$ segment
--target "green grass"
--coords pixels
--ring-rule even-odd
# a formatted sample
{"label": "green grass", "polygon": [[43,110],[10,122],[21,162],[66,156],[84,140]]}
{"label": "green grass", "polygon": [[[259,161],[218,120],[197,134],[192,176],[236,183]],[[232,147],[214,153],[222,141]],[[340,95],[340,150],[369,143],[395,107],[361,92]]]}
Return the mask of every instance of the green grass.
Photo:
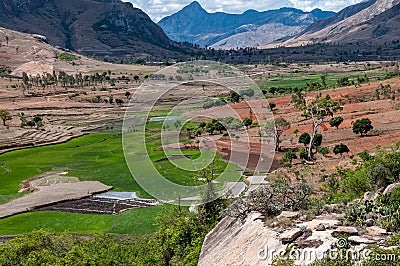
{"label": "green grass", "polygon": [[71,61],[79,59],[74,55],[69,53],[64,52],[59,54],[57,55],[59,56],[57,56],[59,60],[66,61]]}
{"label": "green grass", "polygon": [[148,196],[137,184],[132,177],[126,164],[122,148],[121,139],[121,134],[96,134],[81,137],[62,144],[15,151],[0,155],[0,164],[8,168],[10,173],[0,173],[0,181],[2,185],[0,188],[0,203],[4,203],[19,190],[19,184],[23,181],[45,172],[54,170],[65,171],[69,171],[68,175],[77,177],[83,181],[99,181],[107,185],[113,186],[115,191],[134,191],[138,192],[140,196]]}
{"label": "green grass", "polygon": [[56,212],[30,212],[17,215],[0,220],[0,235],[10,235],[27,233],[33,230],[42,229],[57,232],[86,233],[104,233],[127,234],[141,235],[151,233],[156,231],[155,218],[167,209],[173,208],[173,206],[167,205],[138,209],[133,209],[125,212],[119,215],[99,215],[79,214]]}
{"label": "green grass", "polygon": [[[83,136],[62,144],[27,149],[10,152],[0,155],[0,184],[0,204],[4,203],[24,195],[24,193],[18,193],[20,182],[49,171],[67,171],[69,176],[77,177],[83,181],[99,181],[107,185],[113,186],[114,191],[128,191],[137,192],[140,197],[151,197],[136,182],[132,176],[126,163],[122,145],[122,137],[120,133],[101,133]],[[5,219],[0,219],[0,235],[19,234],[42,228],[57,232],[92,233],[141,234],[151,233],[155,231],[154,221],[156,216],[163,211],[163,206],[131,210],[115,216],[107,215],[90,215],[52,212],[30,212],[13,216]],[[145,156],[139,154],[148,152],[149,157],[156,170],[164,176],[176,183],[184,185],[195,185],[199,183],[194,176],[198,173],[182,170],[169,161],[153,162],[166,157],[163,151],[158,150],[161,144],[159,132],[145,133],[152,140],[146,143],[146,147],[141,147],[136,135],[143,133],[136,132],[131,134],[131,141],[129,145],[134,153],[129,158],[130,162],[150,179],[155,172],[144,164]],[[226,173],[221,179],[225,180],[239,180],[240,176],[239,167],[217,160],[215,167],[221,170],[227,169]],[[200,156],[200,151],[184,150],[183,155],[192,155],[194,160]],[[155,129],[160,128],[160,123],[151,126]],[[182,159],[183,164],[191,164],[190,160],[186,161]],[[216,156],[221,159],[221,154]]]}

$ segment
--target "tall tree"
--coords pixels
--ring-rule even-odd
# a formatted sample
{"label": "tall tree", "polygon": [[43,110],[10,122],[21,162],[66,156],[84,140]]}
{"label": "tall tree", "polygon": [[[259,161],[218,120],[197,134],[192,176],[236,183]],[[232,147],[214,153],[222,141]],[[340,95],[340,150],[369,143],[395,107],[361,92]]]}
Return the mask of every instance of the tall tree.
{"label": "tall tree", "polygon": [[309,100],[306,100],[304,105],[299,107],[303,112],[303,116],[306,117],[311,118],[313,125],[313,132],[311,135],[308,151],[308,159],[313,162],[313,154],[314,138],[318,133],[318,129],[321,124],[325,122],[325,119],[329,116],[333,117],[334,113],[338,111],[343,109],[338,102],[334,101],[328,94],[325,98],[320,95],[319,95],[314,98]]}
{"label": "tall tree", "polygon": [[285,119],[281,117],[279,117],[274,120],[276,121],[271,121],[266,123],[266,128],[267,132],[272,132],[274,133],[275,143],[275,147],[276,151],[279,151],[280,149],[280,138],[281,136],[284,132],[285,131],[290,128],[290,123]]}

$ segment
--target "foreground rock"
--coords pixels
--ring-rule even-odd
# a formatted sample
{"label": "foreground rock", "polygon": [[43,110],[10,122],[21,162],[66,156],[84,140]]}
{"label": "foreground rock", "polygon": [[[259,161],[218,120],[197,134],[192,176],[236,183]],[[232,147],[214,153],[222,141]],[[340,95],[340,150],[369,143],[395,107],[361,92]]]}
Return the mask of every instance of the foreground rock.
{"label": "foreground rock", "polygon": [[87,182],[64,183],[47,186],[37,186],[38,191],[31,193],[7,203],[0,205],[0,218],[2,218],[28,211],[36,207],[42,206],[67,200],[78,199],[93,195],[94,194],[110,190],[112,187],[103,184],[97,181],[85,181]]}
{"label": "foreground rock", "polygon": [[261,214],[254,213],[248,216],[247,220],[243,223],[239,220],[229,217],[224,218],[206,237],[203,246],[200,256],[198,265],[202,266],[217,265],[221,266],[246,265],[266,265],[266,263],[272,260],[260,261],[259,256],[266,243],[268,243],[268,249],[278,249],[282,247],[281,241],[279,239],[278,233],[271,229],[264,227],[264,223],[260,218]]}
{"label": "foreground rock", "polygon": [[[375,226],[366,228],[366,232],[362,231],[359,232],[357,228],[341,226],[341,221],[344,215],[334,214],[330,214],[318,216],[313,220],[307,221],[301,223],[294,218],[291,219],[291,223],[280,223],[278,216],[265,222],[265,217],[258,213],[251,213],[243,223],[241,220],[229,217],[225,218],[206,236],[202,249],[198,265],[202,266],[217,265],[227,266],[258,265],[270,265],[274,257],[283,254],[285,258],[294,260],[295,265],[309,265],[318,259],[320,259],[328,254],[335,255],[339,252],[337,247],[350,246],[350,250],[357,251],[365,249],[370,244],[381,243],[387,238],[384,234],[386,230]],[[285,212],[283,216],[296,217],[296,215]],[[348,240],[340,237],[342,235],[349,235]],[[277,224],[276,227],[267,226],[266,224],[272,225]]]}
{"label": "foreground rock", "polygon": [[296,228],[286,231],[279,236],[280,240],[283,242],[288,243],[292,242],[298,238],[303,234],[303,230],[302,232],[299,228]]}
{"label": "foreground rock", "polygon": [[[321,254],[330,249],[338,240],[332,236],[333,230],[319,231],[313,231],[307,235],[301,229],[312,228],[324,223],[329,228],[339,223],[335,216],[330,217],[326,216],[321,216],[312,221],[306,223],[294,225],[281,232],[281,228],[273,228],[267,227],[261,219],[262,215],[257,213],[252,213],[243,224],[240,220],[229,217],[223,219],[206,237],[203,246],[198,265],[202,266],[215,265],[269,265],[275,256],[286,251],[289,245],[296,243],[304,246],[304,250],[308,251],[312,249]],[[305,265],[315,261],[311,259],[306,261],[302,260],[296,261],[296,265]]]}

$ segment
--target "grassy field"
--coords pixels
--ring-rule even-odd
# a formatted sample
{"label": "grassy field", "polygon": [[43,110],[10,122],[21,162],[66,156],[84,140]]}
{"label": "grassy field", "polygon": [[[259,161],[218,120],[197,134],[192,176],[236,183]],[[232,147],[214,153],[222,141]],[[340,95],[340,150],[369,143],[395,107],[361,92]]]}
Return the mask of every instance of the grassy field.
{"label": "grassy field", "polygon": [[[274,76],[268,77],[268,80],[265,82],[258,82],[257,85],[262,89],[268,89],[273,87],[282,88],[306,88],[308,83],[321,83],[321,78],[322,74],[307,74],[303,75]],[[341,78],[348,77],[350,81],[356,81],[358,76],[362,76],[367,75],[370,81],[378,80],[384,78],[385,72],[379,69],[374,70],[366,71],[357,71],[341,73],[332,73],[326,74],[326,85],[331,88],[337,87],[337,81]]]}
{"label": "grassy field", "polygon": [[121,143],[121,134],[97,134],[84,136],[70,141],[63,144],[20,150],[7,153],[0,156],[0,164],[9,169],[8,173],[2,172],[0,175],[0,181],[2,185],[0,188],[0,202],[4,203],[14,196],[18,192],[20,183],[25,180],[48,171],[69,171],[68,175],[78,177],[81,181],[92,180],[99,181],[107,185],[113,186],[115,191],[134,191],[138,192],[140,196],[146,196],[145,192],[136,184],[130,173],[125,161]]}
{"label": "grassy field", "polygon": [[104,233],[127,234],[139,235],[151,233],[156,231],[155,218],[160,214],[174,207],[170,205],[165,205],[148,208],[138,209],[133,209],[125,212],[119,215],[95,215],[51,212],[33,212],[25,213],[0,220],[0,235],[9,235],[26,233],[36,229],[44,229],[55,232],[90,233]]}
{"label": "grassy field", "polygon": [[[23,193],[18,193],[20,183],[25,180],[49,171],[67,171],[69,176],[77,177],[83,181],[89,180],[98,181],[114,187],[113,191],[126,191],[137,192],[140,197],[151,197],[136,182],[132,176],[126,163],[122,145],[122,136],[118,133],[100,133],[83,136],[62,144],[33,148],[10,152],[0,155],[0,184],[0,204],[7,202],[15,198],[23,196]],[[5,219],[0,219],[0,235],[25,233],[37,229],[44,228],[58,232],[65,231],[79,233],[100,233],[104,232],[122,234],[145,234],[156,230],[154,223],[156,216],[162,212],[164,208],[172,208],[172,205],[130,210],[119,215],[94,215],[48,212],[30,212],[13,216]],[[159,138],[161,133],[155,132],[147,133],[151,140],[147,144],[147,149],[150,159],[154,164],[155,169],[170,180],[183,185],[195,185],[198,181],[194,177],[197,173],[181,170],[169,161],[154,162],[165,157],[165,153],[157,148],[161,145]],[[239,168],[217,160],[217,168],[222,170],[228,169],[229,177],[238,180],[240,176]],[[195,160],[201,153],[196,150],[181,151],[186,155],[192,155]],[[141,167],[142,156],[132,156],[136,166]],[[158,125],[152,124],[150,128],[157,129]],[[139,143],[132,142],[133,147]]]}

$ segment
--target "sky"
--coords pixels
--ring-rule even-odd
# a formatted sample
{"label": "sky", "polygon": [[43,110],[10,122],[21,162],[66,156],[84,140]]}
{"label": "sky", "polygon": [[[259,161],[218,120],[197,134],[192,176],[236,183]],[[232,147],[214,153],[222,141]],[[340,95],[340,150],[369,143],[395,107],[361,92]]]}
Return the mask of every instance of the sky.
{"label": "sky", "polygon": [[[345,7],[351,5],[361,2],[363,0],[198,0],[204,9],[211,13],[213,12],[242,13],[248,9],[252,9],[260,11],[264,11],[273,9],[277,9],[281,7],[292,7],[304,10],[305,11],[310,11],[316,8],[319,8],[326,11],[339,11]],[[136,7],[141,9],[151,17],[153,21],[157,22],[166,16],[173,14],[180,10],[185,6],[191,3],[194,0],[180,0],[176,1],[170,0],[124,0],[132,3]]]}

